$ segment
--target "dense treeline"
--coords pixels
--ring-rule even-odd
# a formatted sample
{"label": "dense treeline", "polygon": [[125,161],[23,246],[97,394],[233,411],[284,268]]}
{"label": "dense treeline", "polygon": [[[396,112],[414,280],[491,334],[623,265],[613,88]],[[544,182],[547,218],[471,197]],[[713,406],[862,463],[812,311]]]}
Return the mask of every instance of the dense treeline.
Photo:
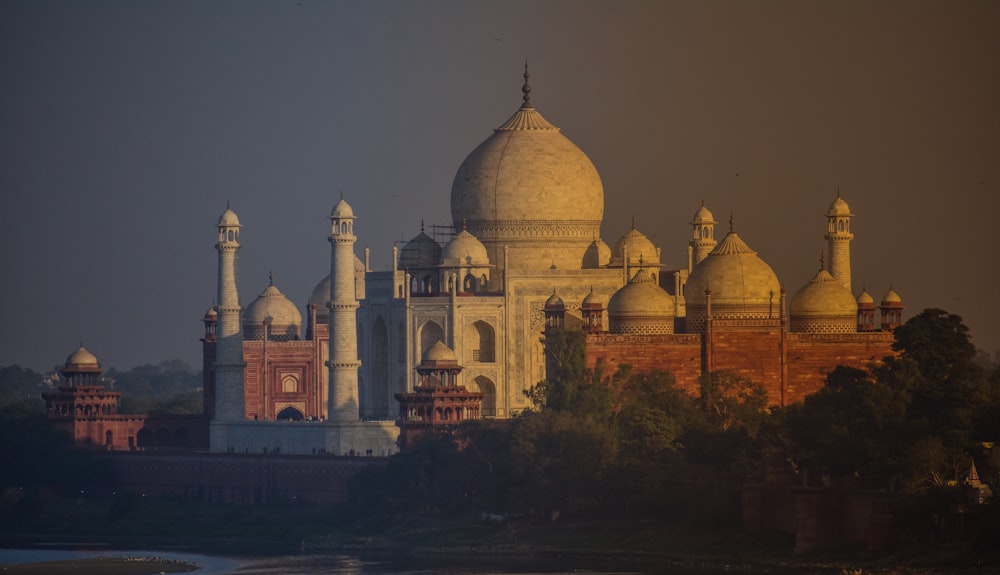
{"label": "dense treeline", "polygon": [[[101,378],[106,389],[122,392],[119,413],[194,414],[202,413],[202,372],[194,370],[181,360],[169,360],[156,365],[141,365],[126,371],[111,368]],[[46,391],[52,391],[60,384],[47,385],[45,376],[32,370],[16,365],[0,367],[0,407],[14,406],[38,413],[45,411],[41,394]]]}
{"label": "dense treeline", "polygon": [[763,388],[728,371],[703,375],[697,396],[679,390],[669,372],[631,373],[627,368],[611,373],[583,368],[583,335],[575,330],[557,330],[546,333],[546,351],[558,371],[528,392],[534,407],[508,422],[469,422],[453,433],[425,437],[418,445],[358,475],[352,485],[352,516],[370,521],[395,521],[409,517],[475,517],[483,513],[553,520],[559,518],[652,518],[706,525],[738,520],[740,481],[759,481],[767,468],[799,475],[802,482],[851,476],[877,477],[904,498],[927,499],[959,488],[976,456],[981,478],[1000,494],[1000,480],[983,444],[1000,438],[1000,369],[986,370],[976,362],[976,351],[959,316],[931,308],[898,329],[895,347],[899,354],[866,371],[840,367],[829,375],[824,389],[792,407],[768,409]]}

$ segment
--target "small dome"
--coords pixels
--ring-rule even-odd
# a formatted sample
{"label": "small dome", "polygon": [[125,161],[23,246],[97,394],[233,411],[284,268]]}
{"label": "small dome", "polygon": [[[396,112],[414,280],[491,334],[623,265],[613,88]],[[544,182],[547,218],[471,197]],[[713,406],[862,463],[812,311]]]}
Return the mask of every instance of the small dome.
{"label": "small dome", "polygon": [[869,304],[874,305],[874,299],[867,291],[863,290],[858,296],[856,301],[860,305],[867,305]]}
{"label": "small dome", "polygon": [[648,273],[639,269],[627,285],[618,290],[610,299],[607,308],[610,332],[620,334],[656,334],[673,333],[674,313],[674,298],[653,281]]}
{"label": "small dome", "polygon": [[208,309],[204,315],[204,319],[214,319],[218,317],[218,313],[214,305]]}
{"label": "small dome", "polygon": [[685,293],[687,304],[704,304],[706,300],[705,289],[711,289],[713,305],[729,304],[738,305],[749,304],[760,305],[777,304],[780,288],[780,284],[774,271],[734,232],[730,232],[712,251],[707,258],[694,268],[686,284]]}
{"label": "small dome", "polygon": [[411,239],[403,248],[400,252],[398,263],[398,267],[401,269],[433,268],[437,266],[441,258],[442,251],[441,246],[425,233],[422,230],[418,235]]}
{"label": "small dome", "polygon": [[442,342],[439,340],[425,352],[422,358],[422,363],[431,363],[429,362],[443,363],[447,362],[452,363],[457,363],[457,356],[454,351]]}
{"label": "small dome", "polygon": [[565,305],[563,300],[556,293],[554,289],[552,294],[546,301],[544,307],[549,309],[554,308],[565,309]]}
{"label": "small dome", "polygon": [[456,265],[489,266],[489,260],[486,248],[474,235],[463,229],[448,242],[441,252],[441,263],[445,265]]}
{"label": "small dome", "polygon": [[219,219],[218,226],[221,227],[225,226],[228,227],[234,227],[232,226],[241,227],[236,213],[227,207],[227,208],[221,215]]}
{"label": "small dome", "polygon": [[[324,323],[329,319],[329,313],[327,305],[330,300],[331,280],[330,275],[327,275],[317,284],[311,294],[309,301],[309,305],[314,305],[316,309],[317,322]],[[354,263],[356,295],[358,299],[364,299],[365,275],[366,272],[364,263],[355,255]]]}
{"label": "small dome", "polygon": [[343,199],[340,199],[333,208],[331,213],[330,218],[354,218],[353,208]]}
{"label": "small dome", "polygon": [[882,299],[882,304],[901,304],[902,302],[901,297],[891,287]]}
{"label": "small dome", "polygon": [[301,324],[301,314],[295,305],[282,294],[272,282],[246,309],[243,318],[244,331],[248,339],[259,339],[263,337],[263,321],[270,319],[270,325],[268,332],[271,339],[299,339]]}
{"label": "small dome", "polygon": [[771,319],[778,318],[781,288],[776,274],[735,232],[731,231],[692,271],[684,289],[687,315],[686,328],[689,333],[696,333],[704,327],[708,312],[706,289],[711,291],[712,311],[713,317],[723,317],[735,319]]}
{"label": "small dome", "polygon": [[604,267],[608,265],[611,259],[611,249],[602,239],[596,238],[588,247],[584,255],[582,268],[587,269],[594,269]]}
{"label": "small dome", "polygon": [[829,207],[826,215],[829,217],[842,216],[853,216],[848,205],[843,199],[838,192],[838,196]]}
{"label": "small dome", "polygon": [[691,223],[695,225],[700,224],[713,224],[717,223],[714,219],[713,214],[702,204],[695,214]]}
{"label": "small dome", "polygon": [[81,344],[78,349],[71,354],[67,359],[65,365],[65,369],[78,368],[99,368],[99,364],[96,356],[84,348],[82,344]]}
{"label": "small dome", "polygon": [[600,297],[598,297],[594,292],[592,288],[590,293],[586,296],[582,302],[582,306],[599,306],[603,303]]}
{"label": "small dome", "polygon": [[624,254],[627,247],[629,266],[639,265],[640,261],[645,265],[658,267],[660,262],[658,249],[648,238],[633,226],[616,244],[613,250],[609,264],[613,266],[622,266],[624,261]]}
{"label": "small dome", "polygon": [[825,269],[821,269],[812,280],[798,291],[791,300],[789,308],[791,317],[844,316],[853,322],[856,317],[858,303],[850,292],[844,287]]}
{"label": "small dome", "polygon": [[312,292],[309,301],[309,305],[316,307],[316,312],[318,321],[320,317],[328,319],[329,313],[327,305],[330,300],[331,276],[327,275],[318,283]]}

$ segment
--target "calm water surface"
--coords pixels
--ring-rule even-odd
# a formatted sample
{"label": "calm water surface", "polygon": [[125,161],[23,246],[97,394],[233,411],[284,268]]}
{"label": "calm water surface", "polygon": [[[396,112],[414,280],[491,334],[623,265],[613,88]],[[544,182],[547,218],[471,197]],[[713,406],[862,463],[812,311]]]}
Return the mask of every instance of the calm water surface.
{"label": "calm water surface", "polygon": [[[435,556],[430,557],[396,556],[323,555],[311,554],[259,557],[236,557],[155,550],[151,551],[140,551],[36,549],[0,549],[0,564],[66,560],[105,556],[116,557],[157,557],[194,563],[200,566],[197,575],[405,575],[428,574],[459,575],[503,575],[540,573],[553,574],[641,574],[664,573],[679,575],[694,573],[710,575],[724,571],[705,569],[691,570],[672,565],[626,557],[524,556],[490,555],[486,554]],[[729,575],[746,573],[741,569],[725,571]]]}

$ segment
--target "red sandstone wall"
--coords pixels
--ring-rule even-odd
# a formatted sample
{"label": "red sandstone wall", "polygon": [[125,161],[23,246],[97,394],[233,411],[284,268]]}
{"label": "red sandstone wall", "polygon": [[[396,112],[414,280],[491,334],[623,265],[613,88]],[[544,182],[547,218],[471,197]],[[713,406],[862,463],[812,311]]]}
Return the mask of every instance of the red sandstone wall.
{"label": "red sandstone wall", "polygon": [[631,336],[602,333],[586,336],[586,357],[587,367],[593,369],[599,361],[603,363],[606,375],[612,375],[620,365],[630,364],[635,372],[647,372],[657,369],[671,372],[679,386],[692,393],[697,392],[697,381],[702,371],[701,336],[681,334]]}
{"label": "red sandstone wall", "polygon": [[782,405],[782,376],[781,331],[779,327],[724,330],[713,330],[711,337],[711,350],[705,366],[708,371],[731,371],[763,387],[767,391],[769,405]]}
{"label": "red sandstone wall", "polygon": [[881,362],[882,358],[895,354],[891,348],[894,338],[891,333],[876,332],[872,333],[838,334],[788,334],[788,380],[786,396],[789,403],[801,401],[808,395],[816,392],[824,385],[827,374],[839,365],[865,369],[871,364]]}
{"label": "red sandstone wall", "polygon": [[[892,333],[814,334],[785,333],[783,346],[781,327],[775,326],[713,328],[710,342],[705,342],[701,334],[683,334],[628,336],[603,333],[588,335],[586,339],[586,359],[588,368],[593,368],[601,361],[609,375],[622,364],[631,364],[635,372],[647,372],[657,369],[672,372],[679,387],[691,393],[697,393],[699,376],[705,371],[730,370],[764,387],[773,406],[798,402],[821,388],[828,373],[840,364],[863,369],[892,353]],[[783,379],[783,357],[785,374]]]}

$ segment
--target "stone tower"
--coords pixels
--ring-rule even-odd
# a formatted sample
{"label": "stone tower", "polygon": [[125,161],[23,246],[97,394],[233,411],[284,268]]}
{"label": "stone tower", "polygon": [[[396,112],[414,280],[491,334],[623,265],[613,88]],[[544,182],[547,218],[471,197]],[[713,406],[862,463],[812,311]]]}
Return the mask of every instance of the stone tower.
{"label": "stone tower", "polygon": [[329,305],[329,382],[330,388],[329,393],[328,416],[331,422],[359,422],[359,385],[358,371],[361,364],[358,358],[357,339],[357,310],[359,306],[355,293],[354,246],[356,239],[353,228],[354,216],[352,208],[342,198],[334,207],[330,216],[331,224],[331,281]]}
{"label": "stone tower", "polygon": [[243,379],[245,364],[243,357],[243,340],[241,330],[241,309],[238,292],[237,265],[240,225],[237,215],[228,206],[218,222],[219,238],[216,247],[219,253],[217,306],[218,320],[216,332],[215,388],[214,419],[221,421],[237,421],[245,419]]}
{"label": "stone tower", "polygon": [[717,222],[715,221],[711,212],[705,207],[703,202],[701,206],[696,213],[691,223],[693,230],[693,237],[689,244],[689,260],[688,271],[690,272],[694,266],[704,260],[717,244],[714,235],[714,226]]}
{"label": "stone tower", "polygon": [[838,195],[827,211],[828,229],[825,237],[828,241],[829,251],[829,272],[844,288],[853,293],[851,281],[850,243],[853,238],[850,225],[852,214],[848,205],[840,196],[838,190]]}

